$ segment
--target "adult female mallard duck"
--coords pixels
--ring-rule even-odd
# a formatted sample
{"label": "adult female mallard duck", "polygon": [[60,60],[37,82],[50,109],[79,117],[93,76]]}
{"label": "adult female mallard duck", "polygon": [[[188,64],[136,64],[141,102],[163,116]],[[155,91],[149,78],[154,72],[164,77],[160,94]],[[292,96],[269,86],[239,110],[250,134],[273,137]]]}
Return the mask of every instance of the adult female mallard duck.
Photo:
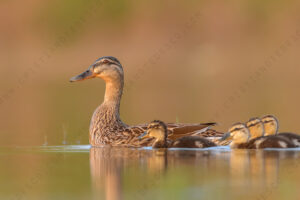
{"label": "adult female mallard duck", "polygon": [[226,140],[232,140],[231,144],[230,145],[231,148],[248,149],[253,149],[274,148],[292,148],[296,146],[287,139],[283,137],[273,136],[264,136],[256,138],[249,140],[251,136],[250,137],[250,132],[246,125],[242,123],[236,123],[229,129],[229,133],[225,135],[224,135],[223,139]]}
{"label": "adult female mallard duck", "polygon": [[[107,144],[115,146],[122,145],[129,145],[138,143],[142,146],[148,146],[152,144],[154,138],[141,141],[140,142],[138,137],[146,130],[147,126],[143,125],[133,126],[129,126],[122,122],[119,114],[120,106],[120,102],[124,85],[124,72],[121,63],[114,57],[106,56],[108,57],[102,57],[98,59],[83,73],[70,79],[71,82],[80,81],[97,77],[103,79],[106,83],[106,89],[103,103],[96,109],[93,115],[90,126],[90,135],[89,137],[91,145],[96,146],[106,145]],[[169,132],[168,138],[175,139],[183,136],[200,134],[202,136],[222,136],[222,134],[212,130],[208,131],[211,126],[215,125],[215,123],[189,124],[178,124],[170,123],[166,125]]]}
{"label": "adult female mallard duck", "polygon": [[173,147],[178,148],[203,148],[216,146],[216,144],[206,139],[199,136],[187,136],[181,137],[175,140],[172,140],[168,139],[168,132],[167,127],[165,123],[159,120],[154,120],[148,125],[147,130],[144,134],[139,137],[142,138],[154,138],[154,141],[152,145],[153,148],[169,148]]}
{"label": "adult female mallard duck", "polygon": [[286,132],[280,133],[278,133],[279,125],[278,121],[276,117],[272,115],[267,115],[263,117],[262,116],[262,121],[264,125],[265,133],[265,135],[275,135],[283,137],[291,141],[295,146],[300,147],[300,135],[293,133]]}

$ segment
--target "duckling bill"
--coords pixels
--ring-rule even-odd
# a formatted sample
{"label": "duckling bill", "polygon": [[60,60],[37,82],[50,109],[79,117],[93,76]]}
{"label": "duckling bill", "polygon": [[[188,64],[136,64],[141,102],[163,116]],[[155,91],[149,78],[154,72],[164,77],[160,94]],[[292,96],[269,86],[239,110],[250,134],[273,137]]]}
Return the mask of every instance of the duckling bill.
{"label": "duckling bill", "polygon": [[143,138],[147,138],[151,137],[155,138],[155,139],[152,145],[153,148],[169,148],[173,147],[178,148],[203,148],[216,146],[216,144],[206,139],[199,136],[187,136],[181,137],[175,140],[172,140],[168,139],[168,132],[167,127],[165,123],[159,120],[153,120],[148,126],[147,131],[140,137]]}

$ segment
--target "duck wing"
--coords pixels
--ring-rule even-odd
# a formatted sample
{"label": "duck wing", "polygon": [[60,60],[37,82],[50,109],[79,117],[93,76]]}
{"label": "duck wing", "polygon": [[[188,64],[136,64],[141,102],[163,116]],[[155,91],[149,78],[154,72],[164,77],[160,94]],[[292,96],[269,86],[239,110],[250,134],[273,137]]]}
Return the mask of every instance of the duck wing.
{"label": "duck wing", "polygon": [[172,140],[175,140],[182,137],[187,136],[193,136],[212,137],[221,137],[223,134],[209,128],[216,125],[216,123],[211,123],[191,124],[179,124],[169,123],[167,124],[168,132],[168,138]]}

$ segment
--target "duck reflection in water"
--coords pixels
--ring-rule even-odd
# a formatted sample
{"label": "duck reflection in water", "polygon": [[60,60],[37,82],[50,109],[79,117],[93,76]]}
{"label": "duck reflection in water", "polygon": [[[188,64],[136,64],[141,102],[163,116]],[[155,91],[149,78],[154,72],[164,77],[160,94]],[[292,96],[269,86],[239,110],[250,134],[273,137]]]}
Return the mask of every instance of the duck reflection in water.
{"label": "duck reflection in water", "polygon": [[[143,150],[143,149],[107,147],[99,148],[95,147],[90,149],[90,166],[93,186],[95,198],[102,196],[104,191],[107,199],[112,200],[119,199],[123,199],[123,190],[122,186],[124,175],[124,171],[131,168],[131,167],[138,166],[142,169],[146,170],[144,173],[148,175],[151,174],[154,181],[159,181],[166,171],[168,166],[167,161],[167,154],[165,149],[156,150],[156,151]],[[143,189],[143,185],[139,185],[138,192],[135,194],[137,198],[142,197],[144,188]]]}

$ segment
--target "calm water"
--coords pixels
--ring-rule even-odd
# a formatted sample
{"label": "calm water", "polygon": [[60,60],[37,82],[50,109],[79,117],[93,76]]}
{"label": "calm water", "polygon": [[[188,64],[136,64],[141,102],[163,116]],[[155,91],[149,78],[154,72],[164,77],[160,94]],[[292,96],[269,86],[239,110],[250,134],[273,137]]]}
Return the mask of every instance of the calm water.
{"label": "calm water", "polygon": [[0,148],[1,163],[0,168],[0,199],[7,199],[127,199],[245,199],[300,199],[300,165],[299,161],[300,153],[298,149],[280,151],[276,150],[231,150],[226,147],[222,148],[182,150],[175,149],[163,150],[115,148],[90,148],[90,146],[58,146],[56,147],[9,148]]}

